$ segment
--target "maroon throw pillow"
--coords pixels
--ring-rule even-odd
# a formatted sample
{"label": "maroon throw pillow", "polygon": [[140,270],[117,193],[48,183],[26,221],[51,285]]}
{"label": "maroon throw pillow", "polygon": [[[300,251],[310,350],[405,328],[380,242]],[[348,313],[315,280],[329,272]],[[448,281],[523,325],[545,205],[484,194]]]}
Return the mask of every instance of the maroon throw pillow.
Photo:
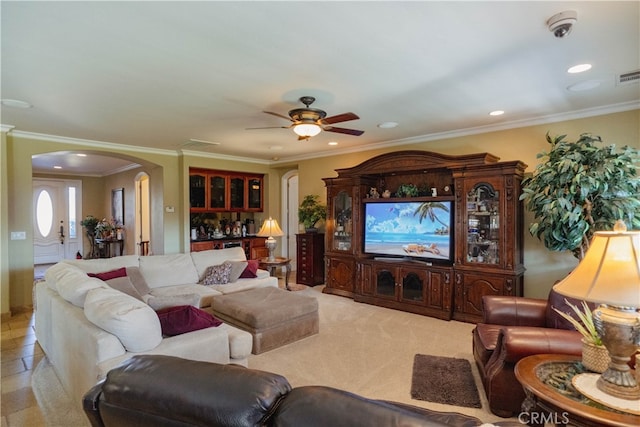
{"label": "maroon throw pillow", "polygon": [[247,260],[248,263],[244,271],[241,273],[240,278],[253,278],[257,277],[257,272],[259,265],[259,261],[257,260]]}
{"label": "maroon throw pillow", "polygon": [[212,315],[202,310],[190,305],[183,305],[162,309],[157,311],[161,326],[162,334],[166,336],[173,336],[210,327],[217,327],[223,323]]}
{"label": "maroon throw pillow", "polygon": [[126,267],[122,267],[122,268],[100,273],[86,273],[91,277],[95,277],[101,280],[105,281],[116,278],[120,277],[124,277],[127,276]]}

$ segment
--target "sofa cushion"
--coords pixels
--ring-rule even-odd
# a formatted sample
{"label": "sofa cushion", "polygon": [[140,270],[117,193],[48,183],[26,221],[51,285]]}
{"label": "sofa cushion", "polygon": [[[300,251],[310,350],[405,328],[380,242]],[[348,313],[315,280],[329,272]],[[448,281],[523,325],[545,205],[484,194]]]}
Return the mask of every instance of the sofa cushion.
{"label": "sofa cushion", "polygon": [[[566,303],[567,301],[573,305],[582,308],[582,300],[574,298],[566,297],[558,293],[552,288],[549,293],[545,318],[547,328],[575,330],[574,326],[555,311],[554,308],[566,313],[575,319],[579,320],[576,314]],[[587,303],[592,310],[596,308],[598,304],[592,303]]]}
{"label": "sofa cushion", "polygon": [[126,349],[133,352],[147,351],[156,347],[162,340],[161,326],[157,315],[153,309],[143,302],[114,289],[104,288],[92,289],[87,293],[84,310],[87,319],[97,326],[118,337]]}
{"label": "sofa cushion", "polygon": [[61,262],[73,265],[88,273],[98,273],[113,270],[122,267],[127,267],[138,266],[138,255],[125,255],[111,258],[103,258],[87,260],[78,260],[72,259],[64,260]]}
{"label": "sofa cushion", "polygon": [[[214,287],[206,287],[199,284],[191,284],[187,285],[169,286],[152,289],[150,294],[144,297],[146,302],[147,300],[154,296],[172,296],[188,294],[196,294],[200,296],[199,307],[208,307],[211,305],[212,299],[216,296],[222,295],[222,292],[214,289]],[[234,286],[232,285],[222,285],[219,287],[230,286]]]}
{"label": "sofa cushion", "polygon": [[96,278],[91,278],[84,272],[77,267],[62,263],[58,263],[47,270],[45,277],[47,281],[53,283],[58,294],[67,301],[76,306],[83,307],[88,292],[93,289],[100,288],[106,288],[107,286],[104,282]]}
{"label": "sofa cushion", "polygon": [[246,267],[243,271],[240,276],[240,278],[256,278],[259,266],[259,261],[257,260],[249,260]]}
{"label": "sofa cushion", "polygon": [[196,269],[199,280],[196,280],[194,283],[198,282],[203,279],[206,269],[213,265],[219,265],[226,261],[246,261],[246,256],[242,247],[235,247],[233,248],[228,248],[222,249],[191,252],[190,256]]}
{"label": "sofa cushion", "polygon": [[199,277],[191,257],[189,254],[173,254],[171,255],[156,255],[140,257],[140,270],[148,286],[153,289],[160,287],[187,284],[193,284],[199,282]]}
{"label": "sofa cushion", "polygon": [[143,302],[143,297],[136,289],[128,276],[123,276],[105,280],[105,283],[110,287],[133,297]]}
{"label": "sofa cushion", "polygon": [[151,290],[147,283],[142,275],[138,266],[132,266],[126,268],[127,274],[131,281],[134,287],[140,295],[145,295],[149,294]]}
{"label": "sofa cushion", "polygon": [[230,263],[232,267],[231,270],[229,278],[229,282],[236,282],[247,267],[249,262],[245,261],[225,261],[229,263]]}
{"label": "sofa cushion", "polygon": [[200,283],[206,286],[215,285],[226,284],[230,282],[230,277],[232,268],[232,264],[229,262],[223,262],[225,263],[208,267],[205,271],[204,277]]}
{"label": "sofa cushion", "polygon": [[200,295],[193,293],[189,294],[185,294],[162,296],[149,296],[146,302],[152,309],[156,311],[172,307],[189,305],[200,308]]}
{"label": "sofa cushion", "polygon": [[165,308],[156,312],[160,322],[163,335],[169,336],[173,336],[210,327],[217,327],[223,323],[212,315],[204,311],[190,305],[184,305],[180,306]]}

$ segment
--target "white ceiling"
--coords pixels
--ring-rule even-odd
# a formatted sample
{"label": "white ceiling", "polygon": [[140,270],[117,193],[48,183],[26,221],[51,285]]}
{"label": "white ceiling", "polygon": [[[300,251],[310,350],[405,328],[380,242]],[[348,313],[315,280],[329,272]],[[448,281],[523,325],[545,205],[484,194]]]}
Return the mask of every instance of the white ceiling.
{"label": "white ceiling", "polygon": [[[266,162],[292,160],[392,144],[416,142],[456,135],[640,108],[640,84],[616,85],[617,74],[640,69],[640,2],[552,2],[416,2],[386,1],[368,2],[57,2],[1,1],[2,66],[1,98],[26,101],[34,107],[23,109],[2,106],[1,124],[14,127],[13,133],[31,133],[167,150],[187,149]],[[346,112],[356,112],[361,119],[335,125],[365,131],[360,137],[324,132],[308,141],[298,141],[291,129],[245,130],[249,127],[288,126],[288,121],[262,112],[271,111],[287,115],[288,110],[303,106],[297,101],[302,94],[317,97],[314,107],[326,110],[329,116]],[[569,37],[556,39],[545,25],[548,17],[566,10],[575,10],[579,18]],[[591,71],[573,76],[565,72],[570,66],[587,62],[594,65]],[[566,87],[589,80],[600,84],[595,89],[573,92]],[[211,141],[220,145],[184,146],[192,139]],[[395,129],[381,129],[376,125],[390,120],[400,123]],[[495,118],[487,114],[497,108],[507,113]]]}

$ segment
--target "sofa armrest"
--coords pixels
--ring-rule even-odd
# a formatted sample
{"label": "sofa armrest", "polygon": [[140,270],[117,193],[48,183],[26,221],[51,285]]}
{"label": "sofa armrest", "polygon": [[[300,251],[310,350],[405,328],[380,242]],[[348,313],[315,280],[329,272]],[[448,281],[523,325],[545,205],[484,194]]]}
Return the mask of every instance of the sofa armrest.
{"label": "sofa armrest", "polygon": [[546,317],[547,301],[542,299],[506,296],[487,295],[482,297],[483,309],[483,323],[510,326],[525,326],[544,327],[546,324]]}
{"label": "sofa armrest", "polygon": [[82,404],[83,402],[83,409],[85,414],[89,420],[92,427],[105,427],[100,415],[99,406],[99,401],[102,394],[102,381],[92,387],[83,397]]}
{"label": "sofa armrest", "polygon": [[507,362],[515,363],[527,356],[537,354],[566,354],[580,356],[582,351],[582,336],[576,331],[572,331],[561,329],[557,329],[530,327],[505,327],[501,331],[495,351],[500,351],[502,359]]}

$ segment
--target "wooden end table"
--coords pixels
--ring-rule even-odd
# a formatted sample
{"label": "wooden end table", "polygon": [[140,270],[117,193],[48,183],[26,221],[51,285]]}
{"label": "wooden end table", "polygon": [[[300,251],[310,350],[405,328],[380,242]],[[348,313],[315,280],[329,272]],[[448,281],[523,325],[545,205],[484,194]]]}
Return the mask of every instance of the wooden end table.
{"label": "wooden end table", "polygon": [[269,257],[259,258],[259,267],[268,270],[270,274],[273,278],[275,275],[275,271],[277,267],[285,267],[285,287],[287,290],[291,290],[289,287],[289,277],[291,270],[291,259],[283,257],[275,257],[275,260],[269,261]]}
{"label": "wooden end table", "polygon": [[571,384],[571,378],[579,373],[590,372],[581,365],[579,357],[568,355],[539,354],[523,358],[515,365],[515,376],[523,386],[526,396],[522,406],[522,411],[529,415],[522,420],[531,424],[537,424],[535,418],[539,421],[544,421],[564,425],[568,423],[578,426],[604,426],[635,427],[640,426],[640,416],[616,410],[596,402],[580,394]]}

